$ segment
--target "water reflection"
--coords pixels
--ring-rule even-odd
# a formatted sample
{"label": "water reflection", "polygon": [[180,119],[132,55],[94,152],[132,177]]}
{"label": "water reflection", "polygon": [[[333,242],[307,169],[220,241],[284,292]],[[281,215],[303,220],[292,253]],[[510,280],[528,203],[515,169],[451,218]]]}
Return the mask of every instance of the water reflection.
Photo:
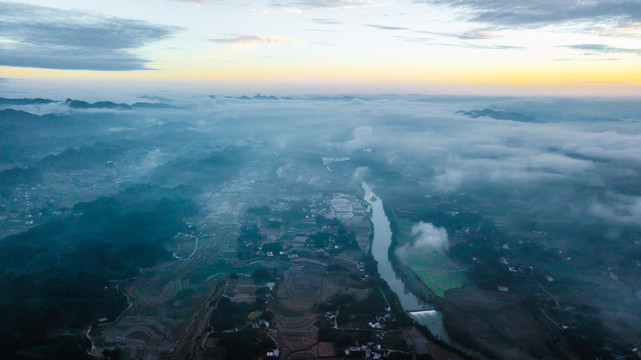
{"label": "water reflection", "polygon": [[392,234],[389,221],[386,216],[383,207],[382,200],[375,195],[366,183],[361,183],[365,193],[365,200],[371,205],[371,218],[374,229],[374,237],[372,245],[372,254],[374,258],[378,263],[378,270],[381,277],[386,281],[393,292],[397,295],[404,310],[408,311],[410,316],[415,319],[418,323],[427,327],[433,335],[447,342],[451,341],[450,340],[444,328],[441,313],[433,309],[430,305],[425,303],[408,290],[403,282],[394,271],[388,255]]}

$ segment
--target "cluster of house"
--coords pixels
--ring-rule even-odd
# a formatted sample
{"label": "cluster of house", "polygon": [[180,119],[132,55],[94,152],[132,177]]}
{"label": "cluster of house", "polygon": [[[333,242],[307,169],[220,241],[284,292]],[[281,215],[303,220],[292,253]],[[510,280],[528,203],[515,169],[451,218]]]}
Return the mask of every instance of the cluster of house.
{"label": "cluster of house", "polygon": [[[298,254],[295,252],[291,252],[279,251],[278,254],[278,256],[285,257],[285,256],[290,259],[294,259],[298,258]],[[265,253],[267,257],[273,257],[277,255],[273,252],[273,251],[269,251]],[[262,255],[262,251],[260,251],[255,254],[259,255]]]}
{"label": "cluster of house", "polygon": [[358,262],[357,264],[357,268],[360,273],[361,273],[360,280],[363,282],[368,282],[369,278],[369,274],[365,274],[365,264],[362,262]]}
{"label": "cluster of house", "polygon": [[[376,321],[374,322],[369,322],[369,326],[374,329],[386,329],[387,327],[386,321],[387,322],[391,320],[392,320],[392,316],[388,311],[388,313],[383,316],[376,316]],[[389,311],[389,307],[385,310]]]}
{"label": "cluster of house", "polygon": [[332,320],[336,318],[338,312],[328,311],[324,315],[327,320]]}
{"label": "cluster of house", "polygon": [[269,358],[278,358],[279,356],[279,351],[278,349],[274,349],[276,350],[268,351],[266,352],[266,356]]}
{"label": "cluster of house", "polygon": [[266,319],[257,319],[256,321],[252,322],[252,328],[256,329],[260,328],[264,328],[269,329],[270,324],[269,323]]}
{"label": "cluster of house", "polygon": [[349,358],[354,358],[379,359],[383,359],[388,357],[388,351],[382,348],[380,344],[374,344],[373,342],[369,342],[365,345],[357,346],[350,346],[344,350],[345,356]]}

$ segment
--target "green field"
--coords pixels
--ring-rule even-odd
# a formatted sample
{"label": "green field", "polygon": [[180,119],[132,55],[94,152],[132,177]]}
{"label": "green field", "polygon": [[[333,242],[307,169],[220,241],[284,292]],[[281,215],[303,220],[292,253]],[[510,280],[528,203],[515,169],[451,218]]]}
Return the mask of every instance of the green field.
{"label": "green field", "polygon": [[320,230],[318,226],[314,223],[299,223],[290,227],[290,229],[296,230],[304,234],[310,233],[314,233]]}
{"label": "green field", "polygon": [[198,284],[204,281],[211,276],[216,274],[229,272],[233,270],[233,266],[227,262],[219,260],[219,261],[206,265],[208,266],[198,267],[193,269],[187,274],[191,279],[191,283]]}
{"label": "green field", "polygon": [[[414,250],[402,253],[399,259],[415,273],[421,280],[428,287],[438,296],[443,296],[447,290],[464,286],[471,283],[465,273],[465,269],[457,266],[451,262],[444,252],[429,249],[421,250],[412,249]],[[398,225],[398,233],[399,247],[405,244],[410,244],[412,240],[411,232],[412,222],[402,218],[396,217],[392,220]]]}

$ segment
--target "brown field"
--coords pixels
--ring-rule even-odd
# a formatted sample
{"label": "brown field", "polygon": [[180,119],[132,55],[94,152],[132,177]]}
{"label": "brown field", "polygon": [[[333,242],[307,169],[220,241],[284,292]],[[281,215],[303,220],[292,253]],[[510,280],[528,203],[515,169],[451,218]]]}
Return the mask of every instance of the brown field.
{"label": "brown field", "polygon": [[318,328],[314,326],[317,316],[314,306],[323,298],[330,298],[335,292],[324,286],[325,267],[307,262],[300,262],[284,272],[284,278],[275,296],[277,305],[280,309],[277,313],[274,323],[278,330],[276,339],[280,349],[282,358],[289,359],[312,358],[308,350],[317,343],[318,333]]}
{"label": "brown field", "polygon": [[446,301],[442,301],[448,331],[458,338],[467,338],[476,347],[486,348],[495,357],[510,359],[533,359],[532,354],[536,354],[536,358],[554,358],[554,355],[546,344],[546,339],[558,330],[538,312],[533,312],[529,309],[522,306],[525,296],[499,293],[478,288],[473,285],[462,288],[447,291]]}
{"label": "brown field", "polygon": [[[260,268],[270,268],[279,276],[273,297],[267,297],[267,311],[273,314],[268,335],[278,344],[281,359],[336,359],[333,342],[318,342],[318,321],[329,322],[318,311],[317,304],[329,301],[336,294],[352,294],[357,301],[366,300],[374,289],[358,279],[362,274],[356,266],[368,249],[371,225],[362,208],[347,229],[356,231],[362,249],[345,251],[334,257],[306,245],[307,239],[319,229],[313,219],[307,219],[289,227],[273,229],[262,228],[261,233],[268,242],[281,241],[286,251],[296,251],[298,258],[258,256],[244,262],[234,255],[239,228],[236,218],[208,218],[207,231],[199,234],[198,249],[189,260],[195,245],[195,235],[180,235],[175,240],[170,250],[183,260],[171,261],[146,270],[142,276],[123,285],[133,305],[113,323],[95,327],[91,334],[97,346],[97,352],[118,347],[124,350],[124,358],[175,359],[223,359],[228,349],[218,346],[208,323],[217,302],[223,295],[240,304],[254,304],[257,286],[248,274]],[[233,271],[238,272],[238,278],[232,281],[226,274]],[[334,266],[331,273],[327,271],[329,265]],[[219,213],[229,215],[228,209]]]}
{"label": "brown field", "polygon": [[[209,250],[201,249],[189,260],[167,262],[147,270],[143,275],[129,283],[126,290],[132,304],[115,322],[94,327],[92,333],[98,352],[116,347],[122,348],[127,359],[150,357],[155,358],[180,358],[194,349],[196,340],[204,333],[211,310],[208,299],[222,295],[223,286],[216,287],[224,278],[225,267],[212,266]],[[215,238],[209,238],[205,241],[215,241]]]}
{"label": "brown field", "polygon": [[[314,325],[319,318],[316,305],[327,301],[333,296],[339,293],[350,293],[360,300],[365,299],[372,290],[351,279],[347,273],[327,273],[326,267],[302,258],[296,262],[292,262],[292,266],[284,272],[284,278],[278,288],[273,305],[276,314],[273,325],[277,330],[275,337],[281,351],[281,359],[310,359],[335,357],[333,343],[318,343],[318,328]],[[360,252],[355,251],[348,254],[342,255],[341,261],[353,267],[352,271],[356,271],[354,258],[360,258]]]}

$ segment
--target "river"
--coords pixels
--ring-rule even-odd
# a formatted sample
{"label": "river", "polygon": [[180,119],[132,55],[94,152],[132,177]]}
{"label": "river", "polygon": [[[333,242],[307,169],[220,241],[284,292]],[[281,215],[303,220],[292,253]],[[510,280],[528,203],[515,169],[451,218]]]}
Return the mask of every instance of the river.
{"label": "river", "polygon": [[374,229],[374,236],[371,249],[373,257],[378,263],[378,271],[383,280],[385,280],[391,289],[398,297],[402,307],[414,319],[420,324],[428,328],[433,335],[447,343],[452,343],[443,325],[442,314],[424,302],[408,290],[403,282],[396,274],[389,259],[388,251],[391,244],[392,234],[389,221],[385,214],[383,206],[382,200],[375,195],[367,184],[363,182],[362,186],[365,192],[365,199],[370,205],[372,210],[371,219]]}

